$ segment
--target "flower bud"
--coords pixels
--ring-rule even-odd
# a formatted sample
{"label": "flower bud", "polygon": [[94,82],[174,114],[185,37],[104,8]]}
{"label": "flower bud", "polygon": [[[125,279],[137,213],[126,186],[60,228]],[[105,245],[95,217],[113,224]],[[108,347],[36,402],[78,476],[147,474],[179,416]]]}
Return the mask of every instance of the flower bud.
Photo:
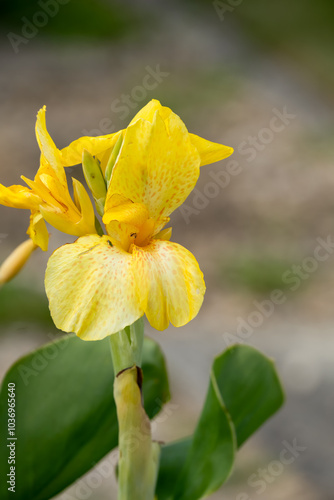
{"label": "flower bud", "polygon": [[112,151],[106,167],[105,173],[105,177],[107,184],[108,188],[110,181],[111,177],[113,168],[115,164],[116,160],[121,148],[123,140],[123,134],[121,133]]}
{"label": "flower bud", "polygon": [[17,247],[9,256],[3,263],[0,268],[0,286],[8,282],[15,277],[18,273],[23,267],[30,257],[32,253],[37,247],[30,238]]}
{"label": "flower bud", "polygon": [[83,150],[82,161],[83,172],[88,186],[91,191],[94,198],[97,210],[100,215],[103,215],[104,211],[104,207],[107,190],[106,185],[100,166],[98,162],[87,150]]}

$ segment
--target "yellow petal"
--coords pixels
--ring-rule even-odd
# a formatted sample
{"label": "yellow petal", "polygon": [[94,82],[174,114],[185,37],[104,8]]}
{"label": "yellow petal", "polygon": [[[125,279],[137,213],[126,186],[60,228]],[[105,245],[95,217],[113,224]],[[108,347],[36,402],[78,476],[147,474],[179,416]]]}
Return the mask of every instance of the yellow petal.
{"label": "yellow petal", "polygon": [[105,223],[108,235],[117,240],[124,250],[128,251],[130,246],[134,241],[141,227],[148,218],[149,214],[147,209],[143,204],[137,203],[133,203],[122,195],[115,194],[109,197],[105,206],[105,213],[103,217],[103,222]]}
{"label": "yellow petal", "polygon": [[177,244],[169,241],[153,240],[147,247],[133,247],[133,255],[136,272],[137,286],[140,291],[141,305],[146,314],[151,325],[158,330],[166,329],[170,321],[175,326],[181,326],[187,323],[196,316],[202,304],[205,291],[205,285],[202,273],[195,258],[188,250]]}
{"label": "yellow petal", "polygon": [[88,194],[82,184],[74,178],[73,181],[73,186],[75,199],[76,199],[79,207],[75,207],[73,201],[70,206],[64,206],[62,210],[55,210],[55,208],[47,205],[40,205],[40,211],[46,221],[57,229],[67,234],[78,236],[82,236],[96,233],[95,224],[95,216],[94,209]]}
{"label": "yellow petal", "polygon": [[41,201],[40,197],[27,188],[23,186],[16,185],[8,187],[6,187],[0,184],[0,204],[10,207],[22,209],[37,209],[42,200]]}
{"label": "yellow petal", "polygon": [[77,206],[81,215],[80,226],[80,235],[90,234],[94,234],[96,232],[95,227],[95,214],[93,205],[87,192],[81,182],[76,179],[72,178],[74,195],[76,200]]}
{"label": "yellow petal", "polygon": [[168,217],[163,217],[165,218],[158,219],[155,224],[154,233],[152,234],[157,235],[163,229],[166,224],[170,222],[170,218]]}
{"label": "yellow petal", "polygon": [[[192,143],[197,149],[201,158],[201,166],[202,166],[219,161],[229,156],[233,153],[233,148],[216,143],[211,142],[196,135],[190,133],[189,135]],[[153,121],[156,110],[166,123],[167,128],[168,130],[168,119],[171,114],[175,115],[170,108],[161,105],[161,103],[157,100],[153,99],[143,108],[136,114],[130,124],[131,124],[140,119],[144,119],[153,123]]]}
{"label": "yellow petal", "polygon": [[47,228],[42,216],[40,212],[32,213],[30,219],[30,225],[28,229],[27,233],[30,237],[36,246],[40,247],[43,251],[47,251],[48,249],[49,236]]}
{"label": "yellow petal", "polygon": [[68,146],[61,150],[61,154],[62,162],[65,167],[74,165],[81,164],[83,151],[86,150],[93,156],[98,156],[102,154],[107,150],[113,147],[117,140],[121,132],[122,131],[115,133],[97,137],[87,137],[89,136],[82,137],[74,141]]}
{"label": "yellow petal", "polygon": [[[31,180],[22,175],[21,177],[24,182],[29,186],[34,194],[39,197],[40,203],[46,203],[54,207],[61,209],[61,205],[55,198],[50,191],[50,189],[41,182]],[[47,179],[46,175],[43,174],[44,179]]]}
{"label": "yellow petal", "polygon": [[149,211],[151,217],[155,219],[166,217],[182,204],[194,187],[199,175],[200,158],[196,148],[191,144],[187,130],[182,121],[175,115],[171,113],[166,121],[167,126],[156,110],[152,124],[144,119],[139,119],[127,128],[124,137],[122,148],[114,168],[108,189],[107,200],[115,193],[123,196],[136,203],[143,203]]}
{"label": "yellow petal", "polygon": [[[34,185],[30,184],[33,188],[47,204],[53,207],[59,208],[62,211],[66,205],[67,210],[75,210],[75,206],[69,192],[68,188],[67,181],[66,181],[65,185],[59,182],[58,178],[54,175],[42,174],[39,178],[40,182],[35,182]],[[24,179],[27,183],[28,179]]]}
{"label": "yellow petal", "polygon": [[65,174],[59,178],[56,172],[47,161],[43,158],[41,164],[35,177],[34,182],[22,175],[21,177],[37,196],[38,195],[43,202],[43,206],[48,205],[48,208],[60,212],[68,212],[70,216],[70,212],[78,212],[69,192],[67,179],[62,166],[60,170]]}
{"label": "yellow petal", "polygon": [[46,119],[45,121],[46,105],[41,109],[40,109],[37,115],[36,128],[36,136],[42,155],[45,159],[51,166],[54,170],[61,181],[64,181],[65,177],[65,174],[62,163],[61,154],[57,148],[46,128]]}
{"label": "yellow petal", "polygon": [[171,239],[172,233],[172,227],[161,230],[155,237],[154,235],[154,239],[163,240],[169,241]]}
{"label": "yellow petal", "polygon": [[115,246],[111,246],[110,239],[106,236],[100,237],[95,235],[80,238],[73,244],[63,246],[54,252],[48,263],[45,280],[46,290],[50,304],[50,310],[54,321],[57,327],[66,332],[74,332],[85,340],[98,340],[116,332],[131,324],[143,315],[143,311],[140,306],[135,284],[132,255]]}
{"label": "yellow petal", "polygon": [[54,178],[56,182],[62,186],[62,188],[68,190],[67,184],[67,180],[64,168],[59,166],[56,171],[47,161],[42,155],[40,166],[35,176],[34,181],[38,184],[42,184],[41,178],[44,174]]}
{"label": "yellow petal", "polygon": [[14,278],[22,268],[30,257],[32,253],[37,247],[30,238],[18,246],[11,254],[3,263],[0,268],[0,285],[4,284]]}
{"label": "yellow petal", "polygon": [[118,242],[119,246],[124,250],[128,252],[130,246],[134,241],[137,228],[136,226],[132,226],[128,224],[117,222],[119,221],[111,221],[106,227],[108,235],[113,239]]}
{"label": "yellow petal", "polygon": [[108,202],[105,206],[105,213],[103,217],[103,222],[106,224],[113,220],[121,222],[135,226],[139,229],[149,217],[149,213],[147,208],[143,204],[139,203],[133,203],[132,201],[124,199],[123,203],[115,204],[114,200],[120,198],[116,195],[115,197],[112,196],[108,198]]}
{"label": "yellow petal", "polygon": [[198,136],[193,134],[189,134],[190,139],[192,143],[197,149],[201,159],[201,166],[209,164],[225,159],[233,153],[233,148],[209,141]]}
{"label": "yellow petal", "polygon": [[161,104],[158,100],[152,99],[149,103],[140,110],[131,121],[130,125],[139,119],[143,119],[151,122],[152,124],[156,110],[165,121],[172,112],[170,108],[163,106]]}

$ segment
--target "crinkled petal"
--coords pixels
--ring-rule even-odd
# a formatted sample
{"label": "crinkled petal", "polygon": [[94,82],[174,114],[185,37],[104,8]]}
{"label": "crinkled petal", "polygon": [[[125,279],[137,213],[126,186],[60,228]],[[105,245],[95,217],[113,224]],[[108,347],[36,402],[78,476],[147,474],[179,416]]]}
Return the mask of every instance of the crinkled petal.
{"label": "crinkled petal", "polygon": [[202,166],[216,162],[225,159],[233,153],[233,148],[209,141],[196,135],[190,133],[189,136],[192,143],[197,149],[201,159],[201,163],[200,166]]}
{"label": "crinkled petal", "polygon": [[61,154],[51,137],[46,127],[46,121],[45,116],[46,110],[46,106],[42,107],[37,114],[36,129],[36,136],[42,155],[42,164],[44,159],[49,163],[56,173],[58,178],[62,182],[64,182],[66,178],[62,163]]}
{"label": "crinkled petal", "polygon": [[183,247],[173,242],[157,240],[153,240],[147,247],[133,247],[133,255],[136,272],[136,279],[138,290],[140,291],[141,305],[152,327],[162,330],[168,327],[169,322],[178,327],[187,323],[196,316],[202,304],[205,291],[205,285],[202,273],[194,256]]}
{"label": "crinkled petal", "polygon": [[[69,190],[66,175],[60,180],[55,171],[44,158],[33,181],[21,175],[21,177],[37,196],[38,195],[43,202],[43,206],[47,206],[49,210],[66,213],[66,216],[73,221],[76,222],[80,219],[78,208],[72,199]],[[92,206],[87,195],[86,199],[88,199],[88,207]],[[64,169],[62,166],[62,170],[64,173]]]}
{"label": "crinkled petal", "polygon": [[43,184],[42,180],[41,180],[44,175],[48,175],[48,176],[53,178],[57,183],[61,185],[64,190],[68,191],[68,185],[66,176],[65,171],[63,167],[59,167],[56,171],[46,160],[42,155],[40,166],[34,178],[34,182],[38,184]]}
{"label": "crinkled petal", "polygon": [[130,225],[125,223],[121,223],[117,221],[111,221],[106,227],[108,235],[113,239],[118,242],[121,247],[126,251],[128,251],[130,246],[134,241],[135,234],[137,230],[138,230],[136,226]]}
{"label": "crinkled petal", "polygon": [[74,332],[85,340],[98,340],[117,332],[140,318],[143,314],[135,284],[134,272],[132,255],[115,246],[111,246],[110,239],[106,236],[93,235],[80,238],[74,243],[63,246],[56,250],[50,258],[48,263],[45,280],[46,292],[49,299],[51,315],[57,327],[66,332]]}
{"label": "crinkled petal", "polygon": [[69,145],[61,150],[61,155],[63,164],[65,167],[70,166],[81,164],[82,158],[83,150],[87,150],[93,156],[103,156],[104,152],[112,148],[115,144],[121,132],[122,131],[115,133],[97,137],[93,137],[85,136],[78,139],[69,144]]}
{"label": "crinkled petal", "polygon": [[168,128],[157,110],[152,123],[143,119],[139,119],[127,128],[125,133],[122,147],[113,171],[108,190],[106,205],[108,207],[108,198],[115,194],[122,195],[134,202],[145,204],[152,218],[156,219],[168,216],[179,206],[183,203],[194,187],[199,175],[200,158],[196,148],[191,144],[187,130],[180,118],[171,113],[166,121]]}
{"label": "crinkled petal", "polygon": [[74,178],[72,178],[73,186],[74,197],[76,204],[81,216],[81,221],[82,231],[80,235],[89,234],[95,234],[95,213],[94,208],[87,191],[81,182]]}
{"label": "crinkled petal", "polygon": [[151,122],[152,124],[156,111],[158,111],[163,120],[166,120],[173,111],[169,108],[161,105],[160,101],[156,100],[157,99],[152,99],[149,103],[142,108],[135,116],[130,123],[130,125],[139,119],[143,119]]}
{"label": "crinkled petal", "polygon": [[149,217],[149,213],[147,208],[143,204],[139,203],[134,203],[129,200],[125,200],[117,205],[112,203],[114,196],[108,198],[108,202],[105,206],[105,213],[103,217],[103,222],[107,224],[112,221],[116,221],[133,225],[140,229],[143,224]]}
{"label": "crinkled petal", "polygon": [[0,184],[0,204],[10,207],[22,209],[29,209],[31,210],[36,209],[37,211],[39,205],[42,201],[39,196],[35,194],[30,190],[26,187],[18,185],[14,185],[9,187],[6,187]]}
{"label": "crinkled petal", "polygon": [[63,211],[47,205],[40,205],[40,211],[46,221],[58,230],[70,235],[79,236],[83,236],[96,233],[95,224],[95,214],[94,209],[88,194],[83,185],[75,179],[73,179],[73,186],[75,197],[79,206],[76,208],[72,201],[73,206],[68,207],[64,206]]}
{"label": "crinkled petal", "polygon": [[39,247],[44,251],[48,251],[49,234],[44,220],[40,212],[32,212],[30,219],[30,225],[27,231],[27,233],[35,244]]}
{"label": "crinkled petal", "polygon": [[[228,157],[233,153],[233,148],[209,141],[198,136],[190,133],[189,136],[192,143],[197,149],[201,158],[201,166],[202,166],[216,162]],[[176,116],[170,108],[161,105],[161,103],[157,100],[153,99],[137,113],[131,122],[130,125],[139,119],[144,119],[153,123],[153,121],[156,110],[165,122],[168,130],[168,124],[170,116],[172,115]]]}
{"label": "crinkled petal", "polygon": [[[40,182],[34,182],[34,186],[32,183],[33,188],[41,197],[48,205],[62,209],[66,208],[67,206],[66,210],[75,210],[75,206],[69,192],[67,181],[65,186],[59,182],[57,177],[46,174],[41,174],[39,178]],[[27,183],[28,179],[24,179]]]}
{"label": "crinkled petal", "polygon": [[159,219],[156,221],[154,230],[153,235],[155,236],[163,229],[166,224],[170,222],[170,218],[169,217],[165,217],[160,219]]}

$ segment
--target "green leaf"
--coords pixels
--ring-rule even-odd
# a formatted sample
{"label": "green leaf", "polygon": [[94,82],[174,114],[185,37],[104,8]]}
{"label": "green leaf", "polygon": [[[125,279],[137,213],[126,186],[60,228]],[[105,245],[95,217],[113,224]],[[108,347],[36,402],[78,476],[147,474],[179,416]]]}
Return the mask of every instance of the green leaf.
{"label": "green leaf", "polygon": [[53,322],[50,315],[47,298],[45,294],[30,288],[10,282],[0,289],[0,320],[1,324],[22,322],[26,324],[29,322],[49,328],[53,330],[55,329]]}
{"label": "green leaf", "polygon": [[[73,335],[67,335],[54,342],[50,343],[22,358],[13,365],[6,375],[2,385],[0,396],[0,442],[1,446],[0,463],[1,476],[0,498],[4,500],[12,498],[19,500],[45,500],[51,498],[76,480],[118,444],[118,429],[116,413],[113,397],[113,373],[109,343],[109,339],[92,342],[85,342]],[[159,412],[162,406],[169,398],[169,393],[165,362],[159,347],[153,340],[145,338],[142,367],[144,374],[143,394],[145,408],[151,419]],[[16,494],[8,491],[7,476],[10,467],[7,461],[9,452],[7,426],[8,415],[7,390],[8,383],[14,383],[16,395]]]}
{"label": "green leaf", "polygon": [[267,357],[252,347],[245,345],[236,345],[228,349],[220,356],[215,359],[213,366],[213,372],[218,390],[232,419],[237,438],[238,448],[268,419],[281,407],[284,401],[284,395],[273,360]]}
{"label": "green leaf", "polygon": [[[271,416],[279,409],[285,399],[273,362],[255,349],[244,345],[237,345],[231,347],[214,360],[206,401],[194,435],[184,440],[164,446],[162,452],[157,489],[158,500],[195,500],[205,497],[218,489],[227,479],[232,469],[237,448]],[[174,491],[170,486],[175,484]]]}

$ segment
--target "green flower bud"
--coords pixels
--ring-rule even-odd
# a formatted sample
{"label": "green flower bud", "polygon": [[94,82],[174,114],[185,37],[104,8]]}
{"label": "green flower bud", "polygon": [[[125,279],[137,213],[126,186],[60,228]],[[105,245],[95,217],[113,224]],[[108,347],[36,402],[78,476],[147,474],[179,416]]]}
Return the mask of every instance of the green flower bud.
{"label": "green flower bud", "polygon": [[102,216],[104,212],[104,208],[107,191],[106,183],[103,176],[99,163],[88,151],[84,149],[82,157],[82,166],[84,175],[88,186],[93,195],[98,213]]}
{"label": "green flower bud", "polygon": [[121,148],[123,140],[123,133],[121,133],[112,151],[106,167],[105,175],[106,183],[107,181],[107,186],[109,186],[113,168],[115,164],[116,160]]}

